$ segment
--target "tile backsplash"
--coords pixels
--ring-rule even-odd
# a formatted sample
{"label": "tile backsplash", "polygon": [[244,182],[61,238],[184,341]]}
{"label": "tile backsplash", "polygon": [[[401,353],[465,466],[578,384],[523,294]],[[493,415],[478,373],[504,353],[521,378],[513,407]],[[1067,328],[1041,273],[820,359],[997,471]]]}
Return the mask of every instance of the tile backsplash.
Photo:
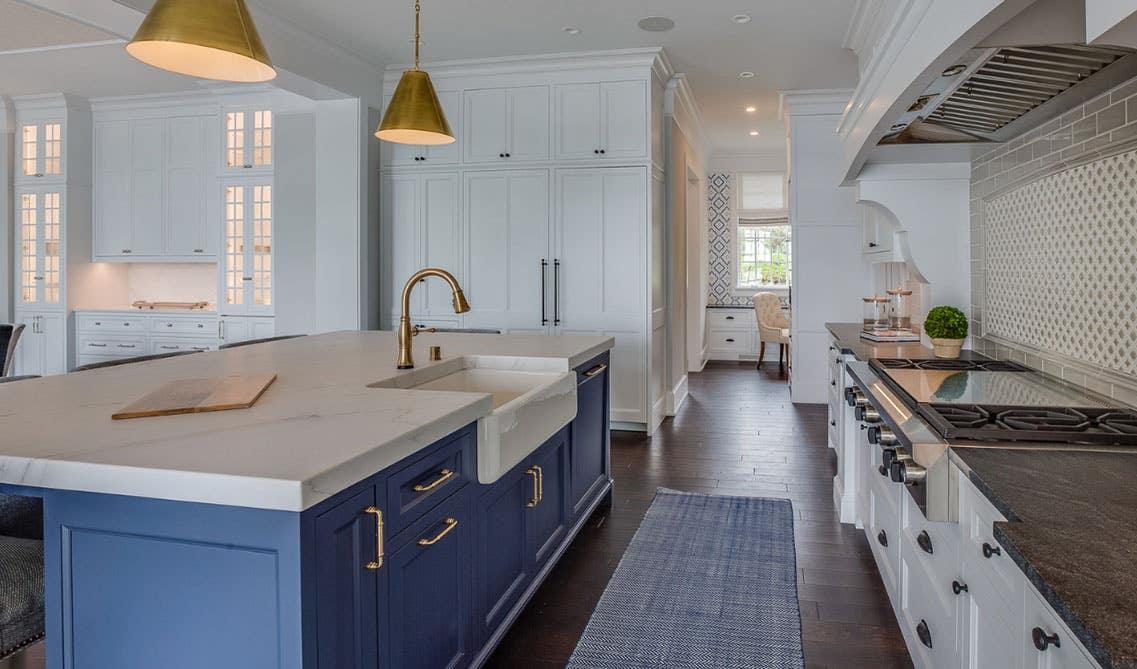
{"label": "tile backsplash", "polygon": [[1125,403],[1137,406],[1137,207],[1137,80],[1132,80],[1005,144],[979,149],[971,167],[972,308],[974,348],[994,357],[1014,360]]}

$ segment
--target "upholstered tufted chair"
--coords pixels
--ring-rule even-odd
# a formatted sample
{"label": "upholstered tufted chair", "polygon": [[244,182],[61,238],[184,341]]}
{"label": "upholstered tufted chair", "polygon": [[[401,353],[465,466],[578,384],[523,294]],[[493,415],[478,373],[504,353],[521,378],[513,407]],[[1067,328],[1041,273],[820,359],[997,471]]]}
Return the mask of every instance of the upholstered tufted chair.
{"label": "upholstered tufted chair", "polygon": [[779,366],[784,366],[783,355],[789,350],[791,321],[782,313],[780,300],[776,294],[767,292],[756,293],[752,298],[756,315],[760,340],[759,368],[764,359],[765,348],[767,343],[777,343],[779,347]]}

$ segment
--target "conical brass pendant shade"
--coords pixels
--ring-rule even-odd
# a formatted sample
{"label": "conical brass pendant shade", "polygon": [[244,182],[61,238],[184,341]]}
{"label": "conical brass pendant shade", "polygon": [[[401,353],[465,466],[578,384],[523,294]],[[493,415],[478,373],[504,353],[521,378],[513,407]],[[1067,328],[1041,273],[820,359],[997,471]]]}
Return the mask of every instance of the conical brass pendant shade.
{"label": "conical brass pendant shade", "polygon": [[404,72],[378,129],[375,134],[380,140],[403,144],[432,145],[450,144],[456,141],[448,123],[428,73],[419,70],[420,30],[420,2],[415,0],[414,68]]}
{"label": "conical brass pendant shade", "polygon": [[449,144],[455,141],[428,73],[420,70],[409,70],[404,72],[378,129],[375,134],[379,139],[395,143],[425,145]]}
{"label": "conical brass pendant shade", "polygon": [[131,56],[154,67],[182,74],[209,79],[238,82],[259,82],[273,79],[276,74],[247,8],[244,0],[157,0],[126,49]]}

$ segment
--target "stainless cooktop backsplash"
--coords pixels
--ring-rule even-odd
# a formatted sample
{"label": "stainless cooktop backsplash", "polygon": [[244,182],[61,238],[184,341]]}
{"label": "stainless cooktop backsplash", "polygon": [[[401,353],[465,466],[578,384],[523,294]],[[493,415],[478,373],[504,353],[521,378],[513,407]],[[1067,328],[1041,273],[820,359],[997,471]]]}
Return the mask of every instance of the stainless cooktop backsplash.
{"label": "stainless cooktop backsplash", "polygon": [[998,148],[981,147],[972,163],[971,209],[973,330],[975,349],[997,358],[1017,361],[1124,403],[1137,407],[1137,240],[1137,80],[1133,80]]}

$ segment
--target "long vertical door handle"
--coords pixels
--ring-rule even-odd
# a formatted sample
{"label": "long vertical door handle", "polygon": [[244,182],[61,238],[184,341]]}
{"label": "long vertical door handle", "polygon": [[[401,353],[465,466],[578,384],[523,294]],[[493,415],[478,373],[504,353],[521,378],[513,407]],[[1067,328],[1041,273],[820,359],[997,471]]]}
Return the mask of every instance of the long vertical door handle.
{"label": "long vertical door handle", "polygon": [[559,259],[554,259],[554,303],[553,307],[554,315],[554,325],[559,325],[560,321],[559,316],[559,277],[560,263]]}
{"label": "long vertical door handle", "polygon": [[542,258],[541,263],[541,325],[543,326],[547,325],[548,321],[546,313],[546,304],[547,300],[546,291],[546,276],[548,263],[546,259]]}

